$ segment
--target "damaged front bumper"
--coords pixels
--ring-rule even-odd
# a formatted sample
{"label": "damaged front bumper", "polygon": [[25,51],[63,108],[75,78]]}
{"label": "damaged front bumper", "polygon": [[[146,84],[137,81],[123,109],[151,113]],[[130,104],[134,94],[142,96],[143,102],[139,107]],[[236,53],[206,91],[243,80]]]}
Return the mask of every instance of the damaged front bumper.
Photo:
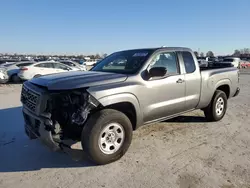
{"label": "damaged front bumper", "polygon": [[39,117],[35,115],[25,108],[23,108],[24,123],[25,131],[27,135],[30,139],[36,139],[36,138],[40,139],[42,143],[43,143],[53,150],[53,151],[57,151],[62,149],[61,146],[63,143],[59,141],[56,142],[53,138],[51,131],[46,130],[46,123],[48,119],[47,119],[43,117]]}
{"label": "damaged front bumper", "polygon": [[72,146],[78,142],[79,142],[81,136],[81,132],[84,124],[91,111],[97,108],[100,103],[93,97],[84,90],[63,92],[55,93],[46,91],[46,88],[39,87],[28,82],[24,82],[21,94],[21,101],[23,105],[24,128],[27,135],[30,139],[39,139],[50,148],[54,151],[63,150],[65,147],[73,149]]}

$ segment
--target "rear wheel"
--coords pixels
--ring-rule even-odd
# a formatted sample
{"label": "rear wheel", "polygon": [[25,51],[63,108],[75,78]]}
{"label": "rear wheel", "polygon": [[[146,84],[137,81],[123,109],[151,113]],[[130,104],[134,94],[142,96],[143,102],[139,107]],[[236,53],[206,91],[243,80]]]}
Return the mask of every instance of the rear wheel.
{"label": "rear wheel", "polygon": [[226,112],[227,108],[227,98],[226,93],[220,90],[216,90],[214,95],[209,105],[204,110],[205,117],[206,117],[208,121],[217,121],[221,120],[224,116]]}
{"label": "rear wheel", "polygon": [[131,143],[132,137],[132,126],[130,121],[126,115],[118,111],[110,109],[104,109],[92,115],[84,127],[82,133],[82,146],[88,157],[94,162],[98,164],[107,164],[115,161],[121,158],[125,154],[129,147]]}
{"label": "rear wheel", "polygon": [[21,81],[20,77],[16,74],[12,76],[11,79],[12,82],[17,83]]}

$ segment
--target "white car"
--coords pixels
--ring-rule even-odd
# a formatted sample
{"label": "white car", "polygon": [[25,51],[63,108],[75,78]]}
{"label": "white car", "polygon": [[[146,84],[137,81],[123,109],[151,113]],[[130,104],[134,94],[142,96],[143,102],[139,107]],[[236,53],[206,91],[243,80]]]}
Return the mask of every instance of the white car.
{"label": "white car", "polygon": [[239,68],[241,61],[241,59],[236,57],[228,57],[224,59],[223,60],[223,61],[219,63],[228,63],[229,64],[230,63],[231,64],[235,67]]}
{"label": "white car", "polygon": [[84,62],[87,66],[92,66],[97,63],[97,60],[89,59]]}
{"label": "white car", "polygon": [[32,64],[28,66],[21,67],[19,72],[18,75],[22,80],[27,80],[45,75],[51,74],[64,72],[71,71],[76,71],[81,69],[71,67],[66,65],[59,62],[47,61],[42,61],[44,62],[39,62]]}
{"label": "white car", "polygon": [[64,64],[69,66],[74,69],[79,69],[85,71],[87,71],[87,69],[85,65],[83,63],[82,65],[76,62],[69,60],[60,60],[59,62],[63,63]]}
{"label": "white car", "polygon": [[9,79],[6,69],[2,68],[0,68],[0,84],[5,83],[7,83]]}
{"label": "white car", "polygon": [[11,81],[15,83],[20,81],[20,77],[19,79],[18,74],[19,72],[21,67],[30,65],[36,62],[28,61],[23,61],[21,62],[7,63],[1,66],[4,67],[6,69],[9,79],[9,81]]}

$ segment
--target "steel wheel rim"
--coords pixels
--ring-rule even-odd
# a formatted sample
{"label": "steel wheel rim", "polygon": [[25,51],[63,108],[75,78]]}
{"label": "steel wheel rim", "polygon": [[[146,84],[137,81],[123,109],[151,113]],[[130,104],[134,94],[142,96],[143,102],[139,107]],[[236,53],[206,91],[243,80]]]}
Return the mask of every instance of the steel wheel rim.
{"label": "steel wheel rim", "polygon": [[119,150],[123,144],[124,142],[125,137],[125,133],[124,129],[120,124],[116,123],[110,123],[103,128],[99,136],[98,145],[99,145],[99,149],[105,154],[113,154]]}
{"label": "steel wheel rim", "polygon": [[217,100],[215,110],[216,108],[216,114],[219,116],[223,113],[225,104],[224,99],[221,97],[220,96]]}

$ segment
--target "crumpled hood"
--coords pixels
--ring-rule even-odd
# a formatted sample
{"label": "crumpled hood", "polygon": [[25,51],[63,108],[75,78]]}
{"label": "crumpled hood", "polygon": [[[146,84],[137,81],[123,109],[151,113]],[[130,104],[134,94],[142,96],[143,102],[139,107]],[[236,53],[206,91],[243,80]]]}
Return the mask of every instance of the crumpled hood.
{"label": "crumpled hood", "polygon": [[95,86],[109,84],[120,82],[124,82],[127,78],[127,76],[122,74],[104,72],[88,71],[71,71],[69,72],[61,73],[42,76],[40,77],[31,79],[30,82],[37,85],[47,87],[49,91],[50,90],[66,90],[80,88]]}

